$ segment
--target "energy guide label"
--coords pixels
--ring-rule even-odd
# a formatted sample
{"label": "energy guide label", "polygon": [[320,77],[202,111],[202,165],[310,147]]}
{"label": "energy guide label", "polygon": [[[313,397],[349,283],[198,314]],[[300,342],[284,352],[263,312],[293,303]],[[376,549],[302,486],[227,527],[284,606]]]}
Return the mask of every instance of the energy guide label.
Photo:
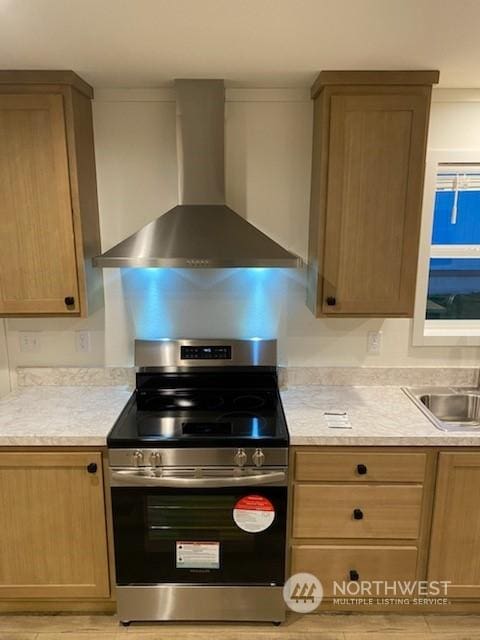
{"label": "energy guide label", "polygon": [[257,495],[249,495],[240,499],[235,505],[233,512],[233,518],[237,526],[244,531],[251,533],[256,533],[264,531],[273,523],[275,516],[275,512],[273,504],[267,498]]}
{"label": "energy guide label", "polygon": [[188,541],[176,541],[176,568],[195,569],[219,569],[220,563],[219,564],[220,542],[200,541],[196,542]]}

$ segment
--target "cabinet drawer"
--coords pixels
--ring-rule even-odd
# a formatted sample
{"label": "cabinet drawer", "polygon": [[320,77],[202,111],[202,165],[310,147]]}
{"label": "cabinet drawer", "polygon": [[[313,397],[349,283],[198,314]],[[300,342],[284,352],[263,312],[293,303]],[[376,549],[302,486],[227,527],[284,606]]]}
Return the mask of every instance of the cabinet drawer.
{"label": "cabinet drawer", "polygon": [[301,545],[292,547],[292,565],[291,574],[302,572],[312,573],[321,581],[326,597],[332,596],[341,597],[342,593],[338,591],[334,593],[333,582],[349,581],[353,578],[362,581],[396,581],[415,580],[417,563],[417,548],[413,546],[404,547],[386,546],[328,546]]}
{"label": "cabinet drawer", "polygon": [[360,538],[413,539],[418,537],[419,530],[423,489],[419,486],[397,485],[364,485],[360,486],[344,485],[319,485],[304,484],[294,486],[293,536],[299,538]]}
{"label": "cabinet drawer", "polygon": [[348,481],[371,482],[423,482],[425,474],[426,460],[426,453],[378,453],[364,452],[360,450],[356,452],[333,452],[297,451],[295,455],[295,480],[300,481],[328,481],[337,482]]}

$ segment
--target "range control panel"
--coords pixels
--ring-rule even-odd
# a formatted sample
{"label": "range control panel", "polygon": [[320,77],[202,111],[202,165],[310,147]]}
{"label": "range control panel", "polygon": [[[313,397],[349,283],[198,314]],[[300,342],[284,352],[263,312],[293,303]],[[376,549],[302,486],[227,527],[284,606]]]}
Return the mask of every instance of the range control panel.
{"label": "range control panel", "polygon": [[197,346],[185,346],[181,345],[181,360],[210,360],[214,359],[231,360],[232,356],[232,350],[231,346],[223,345]]}

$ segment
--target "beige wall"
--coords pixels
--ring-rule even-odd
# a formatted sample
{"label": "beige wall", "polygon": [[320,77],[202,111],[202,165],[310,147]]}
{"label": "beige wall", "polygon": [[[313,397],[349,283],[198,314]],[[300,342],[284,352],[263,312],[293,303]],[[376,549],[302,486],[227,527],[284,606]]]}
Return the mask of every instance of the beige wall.
{"label": "beige wall", "polygon": [[[253,273],[246,270],[204,271],[159,270],[150,272],[105,270],[106,310],[86,320],[52,319],[7,320],[11,364],[78,365],[92,364],[131,365],[134,335],[250,337],[254,335],[278,336],[282,363],[293,365],[417,365],[421,366],[479,364],[480,350],[476,348],[411,347],[411,320],[399,319],[340,319],[322,320],[313,318],[304,303],[304,285],[302,272],[279,272],[275,270]],[[306,258],[311,144],[312,110],[307,90],[232,90],[227,91],[226,120],[226,153],[227,203],[283,245]],[[175,107],[171,90],[98,91],[94,106],[94,117],[102,241],[104,250],[177,203],[175,133]],[[480,148],[480,93],[473,91],[438,91],[432,109],[429,148]],[[18,330],[40,331],[41,349],[37,354],[19,352]],[[92,352],[84,354],[75,352],[75,331],[84,328],[92,331]],[[366,355],[367,331],[383,330],[383,346],[381,355]]]}
{"label": "beige wall", "polygon": [[0,319],[0,397],[4,396],[4,395],[10,391],[10,382],[9,367],[7,349],[7,345],[5,327],[5,322]]}

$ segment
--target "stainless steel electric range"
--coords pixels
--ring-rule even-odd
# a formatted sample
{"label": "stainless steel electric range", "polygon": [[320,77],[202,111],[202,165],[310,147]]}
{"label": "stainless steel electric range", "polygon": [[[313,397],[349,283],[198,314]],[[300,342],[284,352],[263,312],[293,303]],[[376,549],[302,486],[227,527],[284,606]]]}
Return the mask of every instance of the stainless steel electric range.
{"label": "stainless steel electric range", "polygon": [[117,590],[118,614],[124,625],[134,620],[241,620],[282,622],[286,616],[282,593],[285,576],[287,493],[288,433],[277,385],[276,340],[179,340],[175,341],[135,341],[135,362],[137,367],[136,390],[108,436]]}

